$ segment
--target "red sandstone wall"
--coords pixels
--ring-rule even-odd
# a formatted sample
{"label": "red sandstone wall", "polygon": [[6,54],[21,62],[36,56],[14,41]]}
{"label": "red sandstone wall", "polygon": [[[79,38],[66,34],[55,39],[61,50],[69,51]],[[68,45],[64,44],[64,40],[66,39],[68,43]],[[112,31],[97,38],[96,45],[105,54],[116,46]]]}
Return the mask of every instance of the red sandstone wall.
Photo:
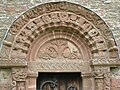
{"label": "red sandstone wall", "polygon": [[118,79],[112,78],[111,81],[111,90],[120,90],[120,79]]}

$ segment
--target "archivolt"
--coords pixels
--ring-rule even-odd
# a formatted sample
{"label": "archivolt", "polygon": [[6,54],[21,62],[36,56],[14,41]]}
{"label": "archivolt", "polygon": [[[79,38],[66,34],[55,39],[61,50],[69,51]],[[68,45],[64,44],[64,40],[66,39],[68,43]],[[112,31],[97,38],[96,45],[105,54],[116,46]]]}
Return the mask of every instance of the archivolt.
{"label": "archivolt", "polygon": [[4,45],[6,45],[10,47],[10,55],[9,53],[10,59],[14,54],[12,53],[20,52],[20,54],[23,54],[23,57],[27,57],[26,56],[31,49],[32,45],[34,45],[34,44],[38,38],[39,37],[40,38],[45,35],[51,33],[52,33],[55,38],[56,36],[57,35],[53,33],[57,33],[62,34],[68,33],[71,38],[73,35],[78,39],[84,38],[84,40],[89,47],[92,54],[93,54],[93,58],[94,57],[102,55],[103,57],[107,55],[108,55],[108,51],[113,51],[118,49],[114,48],[116,45],[112,34],[110,30],[103,20],[96,14],[93,12],[79,5],[73,4],[74,3],[62,2],[54,2],[56,3],[51,2],[53,3],[48,3],[37,6],[29,10],[20,16],[11,26],[9,31],[9,35],[6,37],[8,38],[12,37],[14,39],[10,41],[4,41]]}

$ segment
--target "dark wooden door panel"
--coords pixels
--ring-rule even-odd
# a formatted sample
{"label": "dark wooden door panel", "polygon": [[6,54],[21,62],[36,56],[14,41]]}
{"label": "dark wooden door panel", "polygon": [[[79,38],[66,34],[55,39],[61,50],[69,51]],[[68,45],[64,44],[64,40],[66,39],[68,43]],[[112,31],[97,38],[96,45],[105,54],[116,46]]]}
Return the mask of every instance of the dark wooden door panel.
{"label": "dark wooden door panel", "polygon": [[82,90],[82,86],[81,88],[82,84],[82,81],[80,73],[40,73],[38,78],[37,79],[37,90]]}

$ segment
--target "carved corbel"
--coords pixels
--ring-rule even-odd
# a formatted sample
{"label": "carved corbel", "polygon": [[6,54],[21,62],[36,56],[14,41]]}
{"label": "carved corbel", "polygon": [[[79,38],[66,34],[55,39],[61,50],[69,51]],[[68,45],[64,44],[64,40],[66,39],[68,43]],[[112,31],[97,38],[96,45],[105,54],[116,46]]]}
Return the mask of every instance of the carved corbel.
{"label": "carved corbel", "polygon": [[18,81],[25,81],[25,80],[27,76],[27,69],[25,68],[12,68],[12,76],[13,80]]}
{"label": "carved corbel", "polygon": [[27,73],[27,68],[22,68],[18,67],[16,68],[12,68],[12,85],[11,83],[12,87],[12,90],[26,90],[25,86],[26,82],[24,81],[26,81]]}

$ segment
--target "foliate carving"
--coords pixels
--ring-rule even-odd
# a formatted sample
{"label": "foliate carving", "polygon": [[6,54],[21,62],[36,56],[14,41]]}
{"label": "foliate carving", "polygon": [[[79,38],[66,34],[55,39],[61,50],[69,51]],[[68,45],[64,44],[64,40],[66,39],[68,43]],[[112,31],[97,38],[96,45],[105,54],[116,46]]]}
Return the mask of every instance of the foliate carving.
{"label": "foliate carving", "polygon": [[107,71],[108,73],[108,67],[95,67],[94,70],[94,74],[95,78],[101,78],[99,77],[104,78],[104,75]]}
{"label": "foliate carving", "polygon": [[[65,21],[65,20],[67,21],[69,17],[69,13],[68,15],[67,12],[71,12],[79,16],[84,16],[82,17],[88,20],[88,21],[85,21],[83,27],[84,25],[84,27],[88,32],[90,28],[91,30],[92,26],[87,22],[89,21],[94,24],[98,29],[101,29],[101,33],[103,31],[104,36],[107,37],[113,37],[111,36],[110,35],[110,31],[108,27],[106,25],[103,20],[100,19],[100,17],[98,17],[95,13],[88,10],[83,7],[79,6],[66,2],[60,2],[56,4],[49,3],[49,4],[42,5],[38,7],[34,8],[33,9],[28,11],[29,12],[33,13],[31,14],[33,15],[27,15],[29,16],[33,16],[33,18],[35,18],[39,16],[42,16],[42,14],[47,12],[47,13],[51,12],[55,12],[56,10],[60,12],[62,11],[66,11],[66,13],[60,13],[57,17],[59,16],[59,20],[61,21]],[[51,19],[51,15],[50,18],[48,15],[44,17],[48,17],[49,22],[54,20]],[[70,19],[75,19],[70,21],[75,21],[79,18],[76,18],[76,19],[72,17],[72,14],[71,16],[72,18]],[[37,11],[39,12],[43,12],[41,13],[37,13]],[[65,9],[62,9],[63,7]],[[61,7],[62,4],[62,8]],[[82,20],[84,20],[83,18]],[[44,19],[43,20],[44,22]]]}
{"label": "foliate carving", "polygon": [[25,68],[12,68],[12,76],[13,80],[18,81],[25,81],[25,80],[27,76],[27,69]]}
{"label": "foliate carving", "polygon": [[[46,30],[46,28],[54,27],[55,26],[53,25],[58,26],[61,24],[63,26],[67,26],[67,28],[69,23],[69,26],[76,29],[77,32],[75,32],[75,30],[71,31],[67,30],[69,31],[66,32],[71,34],[71,38],[73,34],[77,37],[82,35],[80,34],[83,34],[85,36],[86,40],[87,40],[92,37],[93,38],[89,41],[89,45],[93,46],[92,47],[91,51],[93,52],[98,51],[100,50],[101,56],[103,56],[105,52],[101,52],[106,50],[106,46],[104,42],[104,40],[103,40],[99,42],[98,43],[99,39],[96,40],[97,37],[100,37],[100,32],[96,29],[94,28],[92,24],[87,21],[86,19],[81,16],[79,16],[75,14],[68,12],[53,12],[49,13],[39,16],[39,18],[37,18],[32,21],[24,27],[16,38],[14,45],[12,50],[13,50],[11,54],[15,57],[16,51],[18,54],[18,52],[20,53],[19,56],[21,55],[21,57],[26,57],[27,52],[28,54],[29,48],[34,40],[36,40],[37,36],[43,35],[47,33],[52,33],[54,32],[55,34],[59,32],[57,31],[52,30],[54,29],[50,30]],[[61,30],[61,33],[67,33],[65,32],[63,31],[65,30]],[[51,51],[56,51],[52,48],[49,48],[53,50]],[[49,56],[48,55],[44,56],[49,58]],[[88,34],[87,35],[84,33],[88,32]],[[48,26],[43,26],[46,25]],[[101,37],[100,40],[102,39]],[[44,31],[45,29],[45,33]]]}
{"label": "foliate carving", "polygon": [[109,67],[94,67],[94,73],[104,73],[102,74],[110,72]]}
{"label": "foliate carving", "polygon": [[104,90],[110,90],[110,77],[111,79],[110,74],[110,70],[108,73],[107,71],[104,75]]}
{"label": "foliate carving", "polygon": [[25,86],[26,88],[26,82],[27,72],[27,68],[23,67],[24,68],[19,67],[16,67],[11,69],[12,71],[12,79],[11,86],[12,86],[11,90],[26,90]]}
{"label": "foliate carving", "polygon": [[49,41],[42,45],[41,46],[38,50],[38,52],[35,58],[35,60],[38,62],[33,62],[29,63],[29,68],[33,70],[30,71],[47,71],[49,70],[54,71],[59,70],[63,71],[63,70],[67,71],[68,69],[68,71],[75,70],[79,70],[83,67],[83,63],[84,63],[82,55],[80,49],[78,49],[78,47],[74,44],[66,39],[54,39],[50,41]]}
{"label": "foliate carving", "polygon": [[25,87],[25,82],[19,82],[18,85],[17,89],[18,87],[18,90],[26,90]]}
{"label": "foliate carving", "polygon": [[[74,25],[79,26],[83,28],[83,30],[85,30],[84,32],[90,31],[93,27],[87,20],[82,17],[76,15],[72,13],[64,12],[50,12],[52,13],[48,13],[44,15],[42,15],[38,18],[37,18],[28,24],[27,25],[27,26],[22,29],[20,34],[16,37],[15,44],[13,49],[17,51],[18,50],[20,50],[25,53],[26,52],[27,54],[28,47],[29,49],[31,43],[36,39],[33,39],[40,35],[37,34],[40,34],[40,30],[42,30],[38,28],[45,26],[43,25],[47,25],[49,26],[50,23],[53,23],[53,25],[55,24],[59,26],[59,22],[65,23],[64,24],[64,25],[68,23],[74,27]],[[44,27],[44,29],[47,28],[47,27]],[[48,32],[47,30],[46,33]],[[49,32],[50,34],[50,31]]]}
{"label": "foliate carving", "polygon": [[[15,57],[16,52],[22,53],[18,55],[22,57],[26,57],[27,52],[28,54],[29,47],[30,47],[32,42],[34,41],[37,36],[40,36],[41,32],[41,30],[43,35],[46,33],[51,33],[55,31],[53,30],[47,30],[44,32],[43,32],[47,27],[51,27],[51,26],[55,24],[55,25],[60,24],[59,22],[65,23],[64,24],[65,26],[69,26],[67,24],[68,22],[70,26],[74,28],[76,26],[77,26],[76,30],[77,28],[78,30],[78,26],[82,28],[83,29],[82,32],[78,31],[77,30],[77,34],[74,30],[73,32],[67,31],[67,32],[71,34],[71,38],[74,33],[76,34],[74,35],[78,34],[81,35],[79,34],[84,34],[86,39],[91,38],[89,37],[93,37],[90,42],[89,42],[91,46],[92,46],[92,52],[100,50],[101,55],[103,56],[102,50],[106,50],[106,45],[105,47],[104,41],[98,42],[99,41],[94,39],[96,39],[96,37],[100,36],[100,35],[97,29],[94,28],[92,24],[91,24],[84,18],[80,16],[78,16],[72,13],[64,12],[50,12],[52,13],[48,13],[44,15],[42,15],[38,18],[35,19],[28,24],[27,25],[27,26],[22,29],[21,32],[16,39],[15,43],[14,43],[12,55],[14,55]],[[49,57],[48,53],[45,57],[46,57],[50,58]],[[52,48],[49,48],[53,51],[56,51]],[[88,32],[88,35],[85,35],[86,32]],[[95,47],[95,43],[97,47],[96,49]],[[48,25],[44,27],[43,27],[44,25]],[[94,43],[94,45],[91,45],[92,44]],[[55,33],[57,33],[56,31]],[[49,51],[48,49],[47,51]],[[52,22],[52,25],[51,24]],[[41,29],[42,27],[42,30]]]}
{"label": "foliate carving", "polygon": [[[15,40],[16,38],[15,43],[11,44],[15,46],[10,50],[16,51],[15,54],[17,51],[21,53],[20,54],[24,53],[25,58],[27,53],[32,42],[34,41],[37,36],[40,36],[41,32],[45,34],[46,33],[42,32],[47,28],[57,26],[62,26],[66,25],[68,27],[80,27],[83,29],[78,31],[83,35],[81,36],[85,36],[85,39],[90,42],[92,54],[100,51],[100,53],[106,50],[106,45],[104,42],[100,44],[101,43],[96,42],[94,37],[101,34],[103,39],[107,40],[106,41],[110,40],[107,38],[113,38],[112,34],[107,26],[102,19],[93,12],[90,11],[85,8],[84,7],[69,3],[70,2],[60,2],[56,3],[50,3],[42,5],[40,5],[34,8],[29,10],[20,16],[13,24],[10,29],[10,31],[11,33],[16,35]],[[97,43],[97,50],[94,46],[96,45],[91,45],[92,42]],[[25,33],[25,37],[24,34],[22,37],[21,33],[23,32]],[[110,42],[111,45],[115,45],[115,43]],[[28,36],[28,32],[26,35],[27,30],[30,34]],[[38,28],[40,28],[44,29],[43,31]],[[78,33],[76,36],[80,36]],[[91,39],[88,37],[93,37],[91,38]],[[44,31],[47,33],[49,32]],[[12,56],[14,53],[13,51]],[[100,30],[97,30],[98,29]],[[103,47],[100,47],[101,46]]]}
{"label": "foliate carving", "polygon": [[95,90],[104,90],[104,84],[102,83],[104,83],[103,79],[99,78],[100,79],[95,79]]}
{"label": "foliate carving", "polygon": [[40,5],[32,9],[21,15],[17,21],[16,19],[16,22],[12,25],[11,30],[12,33],[18,33],[19,29],[23,27],[26,22],[28,22],[32,19],[37,17],[43,14],[44,13],[52,12],[57,11],[64,11],[69,12],[67,11],[71,12],[75,13],[75,14],[84,16],[84,17],[96,25],[96,27],[97,27],[103,30],[104,28],[105,32],[108,28],[104,22],[102,21],[104,20],[99,19],[101,18],[97,16],[94,12],[90,12],[90,11],[81,6],[80,6],[66,2],[60,2],[58,3],[53,3],[55,4],[51,3],[45,4],[44,5]]}
{"label": "foliate carving", "polygon": [[95,67],[94,69],[94,73],[96,85],[96,87],[97,85],[96,90],[110,90],[110,71],[109,67]]}
{"label": "foliate carving", "polygon": [[54,58],[60,59],[62,58],[69,59],[81,59],[82,57],[82,56],[79,49],[73,44],[70,42],[66,40],[61,40],[63,39],[59,40],[55,40],[51,41],[42,47],[39,51],[38,55],[39,59],[51,60],[49,59]]}

